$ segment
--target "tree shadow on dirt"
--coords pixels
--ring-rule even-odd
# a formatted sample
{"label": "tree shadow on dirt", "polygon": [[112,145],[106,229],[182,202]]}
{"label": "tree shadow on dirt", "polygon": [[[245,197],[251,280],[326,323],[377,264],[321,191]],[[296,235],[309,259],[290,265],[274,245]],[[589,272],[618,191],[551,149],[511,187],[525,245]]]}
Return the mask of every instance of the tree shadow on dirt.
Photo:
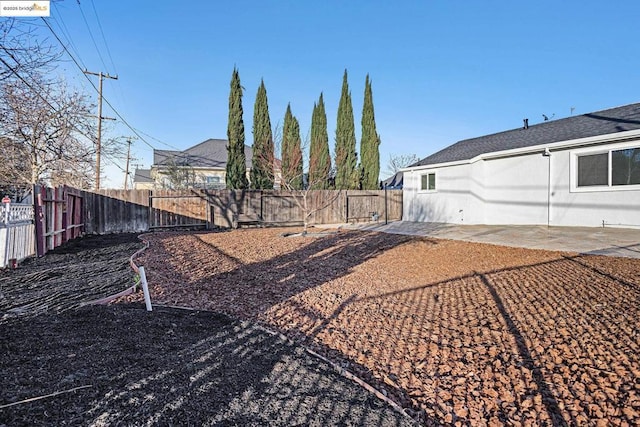
{"label": "tree shadow on dirt", "polygon": [[[291,297],[356,271],[357,266],[389,249],[415,241],[415,237],[355,232],[313,241],[289,253],[268,260],[247,264],[234,254],[192,239],[193,248],[227,264],[224,270],[190,282],[185,276],[184,296],[206,289],[220,289],[195,302],[214,310],[227,309],[239,317],[259,318],[387,391],[402,407],[422,410],[422,415],[409,411],[427,425],[483,422],[503,424],[514,421],[551,425],[580,425],[596,419],[614,419],[631,424],[639,422],[633,399],[640,348],[640,328],[635,320],[640,314],[640,289],[637,282],[639,271],[618,272],[613,258],[559,255],[552,260],[493,270],[482,270],[376,296],[359,295],[356,288],[320,293],[317,300],[324,308]],[[430,246],[439,241],[422,239]],[[270,310],[269,319],[261,316]]]}
{"label": "tree shadow on dirt", "polygon": [[[411,422],[355,384],[340,376],[331,367],[285,339],[245,322],[234,321],[226,316],[212,313],[158,308],[152,313],[145,312],[140,305],[119,307],[87,307],[57,316],[44,315],[34,318],[31,323],[15,321],[0,326],[3,337],[0,386],[0,422],[9,425],[60,425],[67,424],[100,425],[120,424],[133,425],[317,425],[410,426]],[[42,397],[53,392],[63,393],[29,401],[23,400]]]}
{"label": "tree shadow on dirt", "polygon": [[[639,420],[630,397],[637,381],[640,327],[636,321],[640,312],[640,289],[636,283],[605,270],[608,261],[601,257],[563,256],[555,260],[471,274],[372,297],[352,299],[322,323],[325,329],[350,329],[352,334],[343,336],[343,356],[358,362],[363,355],[367,371],[381,373],[387,386],[409,396],[412,405],[422,408],[424,415],[441,423],[474,423],[480,420],[500,422],[527,421],[557,426],[580,425],[598,419],[636,424]],[[362,343],[362,327],[374,330],[377,347]],[[358,313],[379,312],[372,324]],[[314,330],[316,336],[324,331]]]}
{"label": "tree shadow on dirt", "polygon": [[[267,310],[289,299],[293,296],[349,274],[359,265],[389,250],[416,240],[411,236],[393,235],[371,232],[352,232],[334,234],[319,238],[292,237],[306,242],[295,250],[258,262],[247,263],[202,239],[196,234],[187,236],[190,247],[184,247],[184,253],[179,256],[179,262],[194,265],[192,270],[184,269],[171,279],[181,296],[198,295],[199,291],[206,291],[206,297],[215,299],[192,300],[194,307],[218,310],[246,319],[259,317]],[[199,268],[198,261],[190,259],[189,253],[198,252],[202,256],[220,260],[221,272],[206,272],[205,277],[194,281],[189,273]],[[155,258],[159,260],[177,259],[176,253],[164,248],[160,235],[161,242],[152,242]],[[152,263],[147,274],[152,285],[154,271]],[[437,244],[434,240],[423,238],[429,244]],[[336,299],[341,299],[343,295],[334,295]],[[317,317],[312,313],[308,313],[311,317]],[[322,321],[322,316],[315,320]]]}

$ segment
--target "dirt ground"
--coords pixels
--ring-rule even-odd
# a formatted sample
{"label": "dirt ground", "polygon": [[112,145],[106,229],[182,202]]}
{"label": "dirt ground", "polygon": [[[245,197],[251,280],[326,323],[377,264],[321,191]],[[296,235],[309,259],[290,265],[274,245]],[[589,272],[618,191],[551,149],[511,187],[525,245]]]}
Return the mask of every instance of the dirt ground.
{"label": "dirt ground", "polygon": [[78,307],[85,301],[93,300],[120,292],[133,285],[133,273],[129,265],[129,257],[144,245],[136,234],[115,234],[102,236],[89,236],[71,241],[63,246],[49,252],[45,257],[28,259],[17,269],[0,270],[0,319],[30,316],[45,312],[53,312],[58,313]]}
{"label": "dirt ground", "polygon": [[561,253],[358,231],[341,232],[320,238],[284,238],[281,229],[253,229],[228,232],[192,234],[159,233],[145,236],[151,244],[140,260],[146,269],[154,302],[208,309],[243,319],[261,322],[310,347],[382,389],[425,425],[640,425],[640,260]]}
{"label": "dirt ground", "polygon": [[80,238],[42,258],[29,261],[16,270],[0,270],[0,426],[127,425],[169,425],[290,426],[295,425],[410,426],[412,421],[357,384],[341,376],[334,367],[287,339],[250,323],[232,319],[222,314],[157,307],[149,314],[141,303],[104,306],[83,306],[85,302],[121,291],[132,284],[133,273],[128,264],[129,258],[142,245],[135,234]]}
{"label": "dirt ground", "polygon": [[35,397],[62,392],[42,399],[0,408],[0,426],[66,425],[104,426],[171,425],[276,426],[311,425],[389,426],[408,427],[412,422],[351,381],[342,377],[329,365],[280,336],[270,334],[252,324],[210,313],[158,308],[148,314],[142,304],[86,307],[57,315],[45,313],[25,321],[16,319],[0,324],[2,340],[0,364],[0,406]]}

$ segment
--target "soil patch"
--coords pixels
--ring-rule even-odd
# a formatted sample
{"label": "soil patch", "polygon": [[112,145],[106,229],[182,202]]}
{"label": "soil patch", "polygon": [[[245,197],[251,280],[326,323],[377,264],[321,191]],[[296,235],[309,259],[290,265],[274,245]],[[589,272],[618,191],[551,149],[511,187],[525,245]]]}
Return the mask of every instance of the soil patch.
{"label": "soil patch", "polygon": [[[252,426],[275,425],[285,426],[296,425],[410,426],[411,422],[356,384],[340,376],[332,367],[281,336],[269,333],[251,323],[233,320],[220,314],[157,307],[149,314],[140,304],[129,305],[89,306],[55,315],[48,313],[29,318],[13,318],[0,323],[0,371],[0,407],[0,425],[93,425],[233,425]],[[6,406],[23,400],[57,393],[62,393],[33,401]]]}
{"label": "soil patch", "polygon": [[81,306],[83,303],[120,292],[134,284],[134,274],[129,265],[129,257],[143,246],[136,234],[115,234],[102,236],[89,236],[71,241],[63,246],[49,252],[45,257],[28,259],[15,270],[0,270],[0,320],[18,316],[32,316],[42,312],[61,312]]}
{"label": "soil patch", "polygon": [[319,239],[288,239],[280,236],[284,229],[252,229],[222,233],[149,235],[151,247],[143,256],[154,302],[210,309],[244,319],[261,321],[310,347],[380,387],[425,424],[496,425],[639,425],[640,417],[640,260],[591,256],[350,230]]}
{"label": "soil patch", "polygon": [[157,307],[149,314],[142,304],[121,304],[109,306],[83,306],[85,302],[117,293],[132,284],[133,273],[129,267],[129,257],[143,245],[136,235],[88,236],[74,241],[42,258],[29,260],[17,269],[0,272],[0,372],[0,426],[67,425],[298,425],[409,426],[410,420],[355,383],[342,377],[333,367],[280,335],[275,335],[251,323],[234,320],[222,314]]}

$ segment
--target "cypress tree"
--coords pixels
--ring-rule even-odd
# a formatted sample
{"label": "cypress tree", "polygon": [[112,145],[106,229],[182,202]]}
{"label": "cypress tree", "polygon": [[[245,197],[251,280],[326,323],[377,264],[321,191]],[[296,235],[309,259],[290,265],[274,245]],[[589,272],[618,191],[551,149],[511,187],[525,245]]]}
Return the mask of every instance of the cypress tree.
{"label": "cypress tree", "polygon": [[252,166],[250,174],[251,188],[256,189],[273,189],[274,179],[273,167],[274,153],[273,137],[268,108],[267,94],[263,79],[257,93],[254,107],[253,126],[253,144],[252,149],[253,153]]}
{"label": "cypress tree", "polygon": [[353,112],[351,97],[348,86],[347,75],[347,70],[345,69],[343,80],[341,98],[339,103],[336,130],[335,158],[336,172],[335,183],[336,189],[357,189],[359,180],[357,164],[356,142]]}
{"label": "cypress tree", "polygon": [[228,158],[226,168],[226,186],[230,189],[244,189],[248,187],[246,172],[246,158],[244,148],[244,143],[245,139],[244,130],[242,100],[242,90],[238,70],[234,67],[230,86],[229,107],[228,128],[227,132],[228,140]]}
{"label": "cypress tree", "polygon": [[301,146],[300,131],[298,120],[292,115],[290,105],[288,104],[283,124],[282,145],[282,176],[283,184],[294,190],[302,189],[303,177],[303,163]]}
{"label": "cypress tree", "polygon": [[303,157],[301,143],[299,120],[294,116],[292,121],[291,136],[293,141],[292,148],[292,158],[296,160],[293,164],[294,179],[292,181],[292,188],[296,190],[302,190],[304,185],[303,164]]}
{"label": "cypress tree", "polygon": [[378,188],[379,184],[378,180],[380,169],[379,151],[380,139],[376,129],[371,83],[368,75],[366,75],[365,88],[363,108],[361,126],[362,124],[362,135],[360,148],[361,168],[361,188],[365,190],[374,190]]}
{"label": "cypress tree", "polygon": [[309,171],[309,184],[312,189],[328,189],[328,182],[331,165],[331,159],[329,151],[328,135],[327,130],[327,120],[323,98],[323,94],[321,93],[317,104],[314,103],[311,127],[310,158]]}

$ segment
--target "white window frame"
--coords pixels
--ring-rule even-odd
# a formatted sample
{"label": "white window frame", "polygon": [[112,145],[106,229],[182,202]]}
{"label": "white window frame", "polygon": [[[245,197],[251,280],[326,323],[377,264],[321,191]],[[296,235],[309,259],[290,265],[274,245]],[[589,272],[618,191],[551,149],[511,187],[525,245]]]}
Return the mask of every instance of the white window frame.
{"label": "white window frame", "polygon": [[[430,170],[426,171],[421,171],[419,175],[418,182],[418,192],[421,193],[436,193],[438,188],[438,179],[437,175],[438,175],[435,170]],[[427,176],[427,187],[428,185],[428,175],[434,175],[434,182],[435,188],[430,190],[431,189],[422,189],[422,178],[423,176]]]}
{"label": "white window frame", "polygon": [[[570,152],[570,192],[574,193],[591,192],[636,191],[640,190],[640,184],[624,185],[612,185],[612,152],[622,150],[633,148],[640,148],[640,141],[628,142],[595,147],[586,148],[574,150]],[[588,155],[603,154],[608,153],[608,185],[603,185],[578,187],[578,157]]]}

